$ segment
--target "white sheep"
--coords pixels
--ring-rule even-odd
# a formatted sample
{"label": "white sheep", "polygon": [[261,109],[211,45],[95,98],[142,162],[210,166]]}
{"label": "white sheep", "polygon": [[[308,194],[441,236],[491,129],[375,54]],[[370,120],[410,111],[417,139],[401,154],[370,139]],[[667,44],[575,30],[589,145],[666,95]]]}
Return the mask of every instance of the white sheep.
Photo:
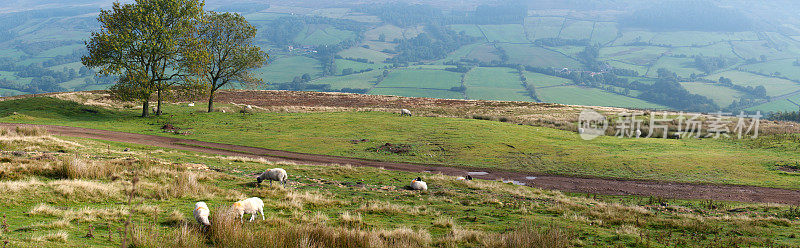
{"label": "white sheep", "polygon": [[210,226],[211,224],[208,219],[210,212],[206,203],[202,202],[197,202],[195,205],[195,209],[193,210],[193,214],[198,223],[205,226]]}
{"label": "white sheep", "polygon": [[411,181],[410,188],[413,190],[420,190],[424,191],[427,190],[427,183],[423,181],[422,181],[420,177],[419,177]]}
{"label": "white sheep", "polygon": [[269,169],[264,172],[260,175],[259,175],[257,179],[257,183],[259,186],[262,181],[268,180],[270,181],[270,185],[271,187],[273,181],[277,181],[285,187],[288,176],[287,172],[284,169],[280,168],[272,168],[274,169]]}
{"label": "white sheep", "polygon": [[412,114],[410,110],[406,109],[401,109],[401,116],[412,116]]}
{"label": "white sheep", "polygon": [[263,211],[264,202],[260,198],[256,197],[252,197],[247,199],[236,202],[233,205],[233,209],[239,216],[242,223],[243,221],[244,214],[251,214],[250,223],[254,220],[256,215],[261,214],[262,220],[265,219]]}
{"label": "white sheep", "polygon": [[190,103],[189,102],[188,107],[194,107],[195,105],[195,103]]}
{"label": "white sheep", "polygon": [[578,133],[580,134],[584,134],[585,132],[584,128],[580,127],[582,128],[578,128]]}
{"label": "white sheep", "polygon": [[248,110],[252,110],[254,108],[250,105],[246,105],[246,107]]}

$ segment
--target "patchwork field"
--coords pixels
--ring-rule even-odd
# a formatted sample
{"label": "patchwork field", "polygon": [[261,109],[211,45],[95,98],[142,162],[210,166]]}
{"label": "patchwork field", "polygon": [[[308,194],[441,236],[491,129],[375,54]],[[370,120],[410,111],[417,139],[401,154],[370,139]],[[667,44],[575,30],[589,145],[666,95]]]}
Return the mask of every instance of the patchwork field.
{"label": "patchwork field", "polygon": [[436,70],[392,70],[389,74],[377,87],[379,88],[392,87],[417,88],[434,89],[442,89],[446,90],[455,87],[461,86],[460,79],[461,77],[459,73]]}
{"label": "patchwork field", "polygon": [[322,71],[318,61],[304,56],[293,56],[289,57],[281,57],[270,63],[266,66],[259,69],[255,70],[255,74],[262,78],[265,83],[279,83],[290,82],[296,77],[300,76],[306,73],[310,74],[313,77],[318,77],[321,75]]}
{"label": "patchwork field", "polygon": [[538,88],[539,87],[544,87],[557,86],[574,83],[571,80],[542,74],[538,73],[530,72],[525,71],[524,75],[526,78],[528,83],[533,85]]}
{"label": "patchwork field", "polygon": [[577,61],[562,54],[531,45],[523,44],[500,44],[509,56],[510,57],[509,62],[516,64],[528,65],[538,67],[576,68],[581,67],[581,64]]}
{"label": "patchwork field", "polygon": [[760,85],[765,87],[768,95],[771,96],[776,96],[785,94],[800,90],[800,84],[788,80],[775,78],[767,77],[746,72],[736,71],[727,71],[710,75],[705,78],[716,80],[722,77],[730,78],[734,84],[745,86],[750,86],[755,87]]}
{"label": "patchwork field", "polygon": [[730,88],[718,85],[706,83],[698,82],[682,82],[681,84],[685,89],[694,94],[697,94],[705,96],[714,101],[717,105],[722,106],[727,106],[731,104],[734,100],[738,101],[740,97],[745,94]]}
{"label": "patchwork field", "polygon": [[315,80],[310,83],[315,84],[329,84],[331,87],[331,89],[338,90],[344,88],[351,88],[368,89],[372,87],[377,81],[377,77],[384,72],[381,70],[375,70],[369,72],[354,74],[338,77],[326,77]]}
{"label": "patchwork field", "polygon": [[526,90],[522,87],[519,75],[516,70],[508,68],[491,68],[479,67],[473,69],[466,74],[465,79],[465,85],[467,88],[466,94],[470,99],[485,100],[500,100],[523,101],[532,101]]}
{"label": "patchwork field", "polygon": [[485,35],[487,42],[517,43],[528,43],[530,42],[525,36],[522,25],[514,24],[508,24],[506,25],[480,25],[479,28]]}
{"label": "patchwork field", "polygon": [[665,109],[666,107],[656,104],[651,103],[638,99],[610,93],[594,88],[586,88],[575,86],[560,86],[558,87],[549,87],[537,89],[537,94],[540,100],[544,102],[548,102],[575,105],[600,106],[610,106],[631,108],[654,109]]}

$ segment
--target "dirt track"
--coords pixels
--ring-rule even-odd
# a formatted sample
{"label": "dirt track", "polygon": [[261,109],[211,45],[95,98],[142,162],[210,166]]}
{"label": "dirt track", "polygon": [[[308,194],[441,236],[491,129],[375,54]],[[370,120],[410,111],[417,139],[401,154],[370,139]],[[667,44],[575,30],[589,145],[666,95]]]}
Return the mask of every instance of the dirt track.
{"label": "dirt track", "polygon": [[[119,132],[72,127],[40,125],[33,125],[47,129],[51,134],[65,136],[124,142],[190,151],[233,156],[260,157],[273,161],[285,161],[306,164],[349,164],[355,166],[381,167],[389,170],[439,173],[456,176],[463,176],[471,172],[487,172],[482,175],[472,175],[476,178],[490,180],[513,180],[528,186],[572,192],[608,195],[636,195],[680,199],[706,199],[730,201],[778,203],[800,205],[800,191],[792,190],[749,186],[705,185],[667,182],[568,177],[504,171],[491,169],[481,169],[462,167],[447,167],[428,165],[375,161],[352,158],[300,153],[234,145],[198,141],[194,140]],[[26,125],[22,124],[0,123],[0,127],[12,127]]]}

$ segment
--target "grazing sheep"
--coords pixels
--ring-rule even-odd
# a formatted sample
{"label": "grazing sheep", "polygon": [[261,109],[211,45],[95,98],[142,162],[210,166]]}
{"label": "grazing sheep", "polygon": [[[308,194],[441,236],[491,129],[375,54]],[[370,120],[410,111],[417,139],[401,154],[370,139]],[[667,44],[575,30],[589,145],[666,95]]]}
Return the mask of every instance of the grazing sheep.
{"label": "grazing sheep", "polygon": [[257,179],[257,183],[259,186],[261,182],[265,180],[269,180],[271,186],[273,181],[277,181],[285,187],[288,176],[287,172],[284,169],[280,168],[272,168],[274,169],[269,169],[262,173]]}
{"label": "grazing sheep", "polygon": [[193,103],[189,103],[188,105],[189,107],[193,107],[196,105]]}
{"label": "grazing sheep", "polygon": [[457,177],[457,180],[466,181],[473,180],[473,178],[469,175],[465,176],[467,177]]}
{"label": "grazing sheep", "polygon": [[642,131],[638,129],[635,131],[636,138],[640,138],[642,134]]}
{"label": "grazing sheep", "polygon": [[412,114],[410,110],[406,109],[401,109],[401,116],[412,116]]}
{"label": "grazing sheep", "polygon": [[197,202],[195,205],[195,209],[193,210],[193,214],[198,223],[204,226],[210,226],[211,224],[208,219],[210,212],[208,208],[206,203],[202,202]]}
{"label": "grazing sheep", "polygon": [[251,110],[254,108],[250,105],[246,105],[246,109]]}
{"label": "grazing sheep", "polygon": [[423,181],[422,181],[420,177],[419,177],[411,181],[410,188],[413,190],[419,190],[423,191],[427,190],[427,183]]}
{"label": "grazing sheep", "polygon": [[239,217],[243,223],[243,218],[244,214],[251,214],[250,223],[254,220],[256,215],[261,214],[262,220],[265,219],[263,211],[264,202],[260,198],[256,197],[252,197],[247,199],[236,202],[233,204],[233,208],[239,216]]}

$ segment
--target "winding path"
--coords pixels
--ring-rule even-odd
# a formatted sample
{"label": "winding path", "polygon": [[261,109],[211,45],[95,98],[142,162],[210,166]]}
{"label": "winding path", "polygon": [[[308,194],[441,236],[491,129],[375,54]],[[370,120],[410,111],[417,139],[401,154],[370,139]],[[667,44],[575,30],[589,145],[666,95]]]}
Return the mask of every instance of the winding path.
{"label": "winding path", "polygon": [[794,190],[749,186],[695,184],[655,181],[572,177],[507,171],[494,169],[483,169],[463,167],[449,167],[433,165],[387,162],[344,157],[301,153],[235,145],[206,142],[188,139],[139,134],[64,126],[0,123],[0,127],[13,128],[17,126],[36,126],[44,128],[55,135],[122,142],[221,155],[261,158],[277,162],[282,161],[316,165],[347,164],[358,166],[378,167],[398,171],[439,173],[455,176],[464,176],[471,172],[474,178],[490,180],[512,180],[516,183],[539,188],[558,190],[569,192],[609,195],[629,195],[652,196],[676,199],[705,199],[748,202],[776,203],[800,205],[800,191]]}

